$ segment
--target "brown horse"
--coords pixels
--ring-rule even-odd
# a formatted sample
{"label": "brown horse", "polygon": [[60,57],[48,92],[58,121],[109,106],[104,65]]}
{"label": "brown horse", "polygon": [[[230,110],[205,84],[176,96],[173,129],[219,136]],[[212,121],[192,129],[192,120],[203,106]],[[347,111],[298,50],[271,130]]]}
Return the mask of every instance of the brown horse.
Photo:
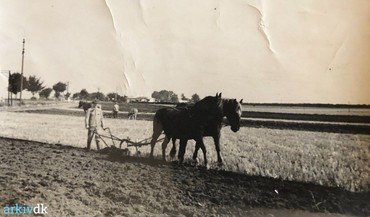
{"label": "brown horse", "polygon": [[202,149],[204,157],[204,163],[207,164],[206,150],[203,141],[203,136],[211,136],[214,138],[215,146],[217,153],[218,161],[221,165],[222,161],[220,153],[220,132],[222,125],[222,120],[225,115],[231,127],[232,131],[237,132],[240,127],[241,104],[234,99],[222,99],[220,94],[216,94],[215,98],[211,96],[206,97],[195,104],[196,105],[183,108],[166,108],[160,109],[156,112],[153,123],[153,132],[151,144],[151,151],[150,156],[153,157],[154,146],[156,141],[162,132],[163,130],[165,134],[165,139],[162,144],[162,157],[165,161],[165,152],[168,142],[172,139],[174,144],[176,139],[180,139],[179,161],[182,162],[184,157],[187,140],[192,139],[196,141],[196,149],[193,156],[196,160],[198,149]]}
{"label": "brown horse", "polygon": [[88,109],[92,107],[91,103],[89,102],[83,101],[79,101],[78,109],[79,108],[81,108],[82,107],[85,113],[86,113]]}

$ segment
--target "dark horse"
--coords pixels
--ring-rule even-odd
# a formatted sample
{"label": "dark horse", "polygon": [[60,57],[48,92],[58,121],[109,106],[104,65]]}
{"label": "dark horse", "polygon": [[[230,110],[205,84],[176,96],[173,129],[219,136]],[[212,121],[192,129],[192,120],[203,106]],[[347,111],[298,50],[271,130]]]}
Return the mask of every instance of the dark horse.
{"label": "dark horse", "polygon": [[178,155],[180,163],[183,161],[185,152],[186,145],[188,140],[192,139],[196,141],[196,147],[193,158],[197,158],[197,153],[200,147],[202,149],[204,157],[204,163],[207,164],[206,150],[203,141],[203,137],[208,136],[212,136],[214,140],[218,158],[218,162],[222,164],[222,159],[220,153],[220,132],[222,125],[222,121],[225,115],[231,127],[232,131],[236,132],[240,129],[241,106],[239,102],[235,99],[222,99],[220,94],[216,94],[215,98],[211,96],[206,97],[195,104],[184,108],[166,108],[160,109],[156,112],[153,123],[153,133],[151,143],[151,151],[150,156],[153,157],[154,147],[159,136],[164,130],[165,138],[162,144],[162,157],[165,161],[166,148],[171,138],[174,144],[176,139],[180,139],[180,149]]}
{"label": "dark horse", "polygon": [[82,107],[85,113],[86,113],[88,109],[92,107],[91,103],[90,102],[80,101],[79,100],[79,104],[78,108],[81,108]]}

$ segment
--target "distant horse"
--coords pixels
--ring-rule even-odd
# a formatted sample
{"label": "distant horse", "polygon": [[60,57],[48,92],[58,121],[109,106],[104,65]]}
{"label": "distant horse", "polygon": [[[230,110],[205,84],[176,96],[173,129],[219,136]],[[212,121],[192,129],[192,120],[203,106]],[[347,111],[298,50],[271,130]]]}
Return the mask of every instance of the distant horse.
{"label": "distant horse", "polygon": [[178,155],[180,163],[183,162],[187,142],[190,138],[196,141],[196,148],[192,159],[196,159],[199,148],[202,149],[204,157],[204,163],[207,164],[206,150],[203,141],[203,137],[208,136],[212,136],[214,140],[217,153],[218,161],[221,165],[222,161],[220,153],[220,129],[221,131],[223,117],[226,117],[230,125],[233,132],[237,132],[240,128],[241,106],[242,99],[239,103],[236,99],[222,99],[220,94],[216,94],[216,97],[208,96],[198,102],[192,106],[176,108],[163,108],[158,110],[155,115],[153,123],[153,133],[151,143],[151,151],[150,156],[153,157],[154,147],[159,136],[164,130],[165,138],[162,144],[162,157],[165,161],[165,151],[170,139],[174,143],[176,139],[180,139],[180,149]]}
{"label": "distant horse", "polygon": [[129,111],[128,115],[128,119],[131,119],[136,120],[138,112],[138,109],[137,108],[133,108]]}
{"label": "distant horse", "polygon": [[81,108],[82,107],[85,113],[86,113],[88,109],[92,107],[92,104],[89,102],[83,101],[79,101],[79,105],[78,108]]}

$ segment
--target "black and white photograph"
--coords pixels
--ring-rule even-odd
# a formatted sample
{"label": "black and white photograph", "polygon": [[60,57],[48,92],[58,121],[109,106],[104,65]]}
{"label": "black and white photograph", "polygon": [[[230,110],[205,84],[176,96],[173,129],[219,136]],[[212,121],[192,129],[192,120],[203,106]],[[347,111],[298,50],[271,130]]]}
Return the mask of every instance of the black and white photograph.
{"label": "black and white photograph", "polygon": [[76,216],[80,217],[161,216],[201,217],[208,216],[279,217],[341,217],[370,216],[370,0],[364,0],[71,0],[0,0],[0,216]]}

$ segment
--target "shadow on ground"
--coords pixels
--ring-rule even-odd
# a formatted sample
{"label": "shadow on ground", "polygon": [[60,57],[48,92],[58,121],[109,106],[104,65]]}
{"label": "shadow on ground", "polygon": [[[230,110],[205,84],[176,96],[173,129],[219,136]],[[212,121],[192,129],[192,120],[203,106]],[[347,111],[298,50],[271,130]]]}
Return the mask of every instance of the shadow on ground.
{"label": "shadow on ground", "polygon": [[173,174],[172,182],[179,188],[183,195],[182,199],[184,204],[196,206],[209,203],[221,206],[238,206],[248,208],[253,208],[285,209],[302,210],[312,212],[335,213],[370,216],[370,192],[354,193],[338,188],[322,186],[309,183],[303,183],[291,181],[287,181],[265,177],[251,176],[223,170],[220,168],[208,169],[202,166],[193,166],[190,164],[185,164],[181,165],[176,162],[166,162],[156,159],[150,159],[146,157],[138,157],[126,156],[122,150],[114,148],[106,148],[100,152],[108,155],[104,159],[115,162],[144,164],[155,167],[159,166],[165,168]]}

